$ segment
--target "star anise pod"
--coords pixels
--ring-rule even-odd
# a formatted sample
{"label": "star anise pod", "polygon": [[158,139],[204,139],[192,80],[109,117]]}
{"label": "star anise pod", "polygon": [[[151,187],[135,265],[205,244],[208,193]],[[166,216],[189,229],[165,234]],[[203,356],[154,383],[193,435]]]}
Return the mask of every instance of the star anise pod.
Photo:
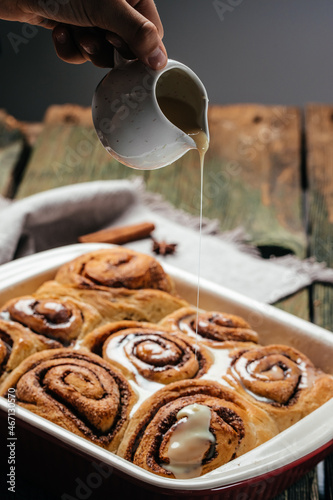
{"label": "star anise pod", "polygon": [[156,239],[152,238],[153,244],[152,251],[157,254],[160,255],[164,256],[170,254],[174,254],[176,250],[177,244],[175,243],[168,243],[164,240],[160,241],[154,240]]}

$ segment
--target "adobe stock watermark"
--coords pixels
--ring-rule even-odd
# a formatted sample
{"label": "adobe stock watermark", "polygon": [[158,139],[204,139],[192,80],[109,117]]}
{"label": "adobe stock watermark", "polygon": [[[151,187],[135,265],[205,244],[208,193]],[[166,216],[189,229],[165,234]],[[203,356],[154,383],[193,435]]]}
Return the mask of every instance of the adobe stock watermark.
{"label": "adobe stock watermark", "polygon": [[258,154],[268,148],[270,144],[279,139],[283,133],[288,127],[292,121],[296,119],[296,115],[288,110],[288,108],[282,107],[272,107],[272,118],[270,123],[266,123],[264,119],[260,116],[258,116],[253,119],[258,121],[258,129],[255,135],[247,135],[241,134],[238,146],[238,154],[245,160],[251,162],[255,160]]}
{"label": "adobe stock watermark", "polygon": [[[149,95],[150,97],[154,81],[154,72],[149,67],[145,67],[146,74],[142,79],[142,84],[136,85],[128,92],[120,94],[119,97],[115,98],[111,101],[106,101],[106,108],[111,111],[110,116],[117,116],[117,120],[124,121],[130,116],[131,112],[137,110],[140,104],[146,100]],[[113,120],[109,118],[102,118],[99,123],[99,128],[102,134],[111,134],[115,129],[115,125]]]}
{"label": "adobe stock watermark", "polygon": [[21,26],[21,33],[19,34],[11,32],[7,33],[7,38],[9,41],[13,50],[14,50],[15,54],[18,54],[22,45],[26,45],[39,33],[39,29],[37,26],[31,25],[27,23],[23,23]]}
{"label": "adobe stock watermark", "polygon": [[[268,122],[264,117],[258,115],[254,117],[254,121],[258,124],[255,134],[248,134],[242,131],[238,132],[238,140],[236,154],[237,161],[235,160],[224,161],[218,170],[212,171],[205,175],[203,190],[203,209],[205,210],[215,198],[225,196],[229,196],[230,191],[233,187],[235,179],[239,176],[241,183],[243,170],[246,169],[248,164],[254,163],[259,156],[274,143],[280,140],[284,133],[296,118],[296,115],[288,110],[288,108],[278,106],[273,108]],[[198,188],[193,197],[191,206],[187,207],[191,209],[200,207],[200,191]]]}
{"label": "adobe stock watermark", "polygon": [[[281,482],[281,478],[279,474],[272,464],[262,462],[261,470],[260,472],[265,477],[257,482],[255,481],[246,488],[246,491],[241,491],[235,496],[235,500],[249,500],[253,498],[272,498],[272,494],[276,491],[276,482],[277,486]],[[284,457],[289,457],[285,461],[286,465],[291,464],[300,458],[295,444],[295,440],[290,437],[292,433],[288,432],[286,437],[280,434],[280,448],[283,452]],[[269,445],[269,441],[261,445],[268,447]]]}
{"label": "adobe stock watermark", "polygon": [[75,496],[64,492],[61,496],[61,500],[88,500],[95,493],[98,488],[102,486],[103,482],[111,476],[113,472],[113,467],[103,463],[92,462],[92,466],[94,471],[88,474],[84,480],[78,477],[75,480]]}
{"label": "adobe stock watermark", "polygon": [[[138,110],[140,105],[150,96],[154,79],[150,69],[146,68],[147,73],[142,79],[142,83],[131,88],[129,92],[122,93],[117,97],[109,101],[105,100],[105,107],[103,110],[104,116],[110,109],[110,116],[116,118],[101,118],[98,123],[98,133],[100,139],[111,134],[116,128],[115,121],[118,128],[120,122],[124,121],[130,117],[132,112]],[[67,174],[72,174],[86,159],[91,157],[98,143],[95,130],[93,129],[83,129],[81,138],[77,143],[75,147],[67,145],[65,148],[65,153],[62,161],[56,160],[52,162],[52,170],[61,182]]]}
{"label": "adobe stock watermark", "polygon": [[[7,38],[16,55],[19,53],[22,46],[26,46],[30,41],[36,37],[40,30],[40,26],[33,25],[26,23],[20,24],[20,33],[9,32],[7,35]],[[38,5],[44,10],[45,14],[45,19],[49,18],[47,17],[54,18],[58,14],[61,6],[68,4],[70,0],[39,0]]]}
{"label": "adobe stock watermark", "polygon": [[268,476],[268,477],[258,482],[253,483],[249,486],[250,492],[249,491],[243,492],[245,491],[240,491],[235,498],[235,500],[249,500],[255,496],[253,495],[259,496],[263,495],[265,491],[266,491],[272,488],[271,485],[275,480],[274,477]]}
{"label": "adobe stock watermark", "polygon": [[215,9],[216,13],[217,13],[220,20],[223,21],[225,20],[225,15],[234,12],[237,7],[241,5],[244,1],[245,0],[213,0],[212,4]]}
{"label": "adobe stock watermark", "polygon": [[66,174],[72,174],[81,164],[83,162],[88,158],[90,158],[96,146],[97,140],[96,134],[94,128],[88,129],[84,128],[82,132],[82,138],[78,142],[75,147],[67,145],[65,149],[65,153],[64,158],[62,162],[56,160],[52,162],[51,166],[54,173],[60,182],[65,179]]}
{"label": "adobe stock watermark", "polygon": [[17,439],[15,429],[15,421],[16,399],[16,393],[15,388],[9,388],[7,398],[8,407],[7,405],[8,421],[8,430],[7,443],[8,457],[7,461],[9,468],[7,475],[7,479],[8,489],[11,493],[15,493],[16,481],[16,441]]}

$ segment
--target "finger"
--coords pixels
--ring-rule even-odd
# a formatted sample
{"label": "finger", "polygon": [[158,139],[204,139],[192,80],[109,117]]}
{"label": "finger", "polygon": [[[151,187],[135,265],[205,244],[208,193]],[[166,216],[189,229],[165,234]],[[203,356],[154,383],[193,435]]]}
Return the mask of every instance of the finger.
{"label": "finger", "polygon": [[[151,22],[137,17],[136,23],[133,22],[132,30],[126,33],[123,33],[123,37],[132,52],[145,64],[156,70],[161,69],[167,64],[167,55],[166,50],[162,41],[158,34],[156,26]],[[134,20],[132,17],[130,21]]]}
{"label": "finger", "polygon": [[83,56],[72,37],[69,27],[63,24],[59,24],[53,29],[52,36],[56,52],[59,58],[66,62],[74,64],[81,64],[86,62],[87,58]]}
{"label": "finger", "polygon": [[164,33],[163,26],[155,4],[153,0],[128,0],[128,3],[144,16],[146,18],[152,22],[156,26],[159,35],[162,40]]}
{"label": "finger", "polygon": [[120,36],[126,43],[132,52],[143,62],[154,69],[159,69],[165,66],[167,59],[166,50],[160,37],[156,26],[133,7],[124,0],[114,3],[109,16],[106,14],[110,8],[109,3],[105,0],[101,0],[99,9],[95,9],[91,14],[96,25],[113,32]]}
{"label": "finger", "polygon": [[106,67],[111,68],[114,64],[114,48],[105,38],[105,32],[101,30],[97,30],[88,28],[73,28],[72,31],[76,45],[80,48],[81,52],[85,58],[90,60],[93,64],[99,67]]}
{"label": "finger", "polygon": [[99,67],[113,67],[114,61],[114,48],[105,40],[105,36],[103,30],[96,30],[88,28],[81,28],[59,24],[53,31],[53,36],[54,42],[58,56],[63,60],[70,63],[80,64],[89,60],[95,65]]}

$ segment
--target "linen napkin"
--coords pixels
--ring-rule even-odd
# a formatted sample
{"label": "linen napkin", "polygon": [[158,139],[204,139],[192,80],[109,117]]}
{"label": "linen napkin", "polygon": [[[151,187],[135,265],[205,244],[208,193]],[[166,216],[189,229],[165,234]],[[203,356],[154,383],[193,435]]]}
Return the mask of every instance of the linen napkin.
{"label": "linen napkin", "polygon": [[[176,209],[155,194],[146,192],[139,178],[132,181],[99,181],[68,186],[42,192],[22,200],[11,202],[0,198],[0,264],[16,258],[55,247],[76,243],[79,236],[108,227],[127,225],[147,221],[155,223],[154,239],[177,243],[177,250],[175,254],[166,256],[155,256],[152,251],[152,242],[150,238],[125,245],[129,248],[153,255],[162,262],[166,262],[197,275],[199,255],[199,223],[198,218]],[[251,247],[244,245],[245,236],[241,230],[220,234],[217,221],[204,219],[201,244],[200,276],[263,302],[272,303],[297,291],[315,281],[333,283],[333,270],[311,259],[302,262],[293,256],[266,260],[254,255]]]}

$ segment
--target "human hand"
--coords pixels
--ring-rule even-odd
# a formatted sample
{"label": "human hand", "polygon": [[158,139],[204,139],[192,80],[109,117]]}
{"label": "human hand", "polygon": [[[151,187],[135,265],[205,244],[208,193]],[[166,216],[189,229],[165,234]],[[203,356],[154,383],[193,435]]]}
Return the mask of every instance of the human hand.
{"label": "human hand", "polygon": [[163,28],[153,0],[88,0],[16,0],[3,0],[0,4],[0,19],[19,21],[45,27],[53,30],[53,40],[58,56],[66,62],[77,64],[90,60],[97,66],[106,67],[113,67],[113,54],[115,47],[125,58],[138,58],[145,64],[155,69],[159,69],[165,66],[167,59],[166,50],[162,42]]}

